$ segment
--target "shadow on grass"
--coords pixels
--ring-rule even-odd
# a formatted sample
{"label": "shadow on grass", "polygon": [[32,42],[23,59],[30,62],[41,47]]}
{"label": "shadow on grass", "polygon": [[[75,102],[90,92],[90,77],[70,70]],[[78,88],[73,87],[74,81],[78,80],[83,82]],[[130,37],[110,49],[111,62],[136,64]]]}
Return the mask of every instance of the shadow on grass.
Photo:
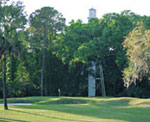
{"label": "shadow on grass", "polygon": [[127,100],[124,99],[121,99],[119,100],[112,100],[108,101],[110,100],[106,101],[105,100],[105,104],[113,106],[129,106],[129,104],[130,100],[125,99]]}
{"label": "shadow on grass", "polygon": [[37,102],[36,104],[42,105],[46,105],[57,104],[86,104],[87,102],[87,100],[80,99],[76,99],[66,98],[61,97],[59,98],[53,99],[49,99],[45,101]]}
{"label": "shadow on grass", "polygon": [[56,98],[54,97],[50,97],[52,98],[46,97],[24,97],[26,98],[22,97],[24,98],[10,98],[8,99],[8,103],[32,103],[32,104],[36,103],[40,101],[47,101],[45,100]]}
{"label": "shadow on grass", "polygon": [[[75,121],[77,120],[70,119],[66,119],[59,117],[49,116],[51,115],[48,116],[35,113],[30,112],[26,112],[18,110],[8,109],[13,112],[17,112],[27,114],[36,116],[41,117],[45,117],[50,119],[48,120],[53,119],[67,121],[71,121],[69,122],[74,121]],[[78,120],[78,122],[86,122],[82,120],[81,120]],[[87,122],[91,122],[93,121],[85,121]],[[20,120],[20,122],[21,122],[21,121]],[[26,121],[25,120],[25,122],[26,122]]]}
{"label": "shadow on grass", "polygon": [[2,118],[0,118],[0,122],[30,122],[28,121],[20,120],[14,119]]}

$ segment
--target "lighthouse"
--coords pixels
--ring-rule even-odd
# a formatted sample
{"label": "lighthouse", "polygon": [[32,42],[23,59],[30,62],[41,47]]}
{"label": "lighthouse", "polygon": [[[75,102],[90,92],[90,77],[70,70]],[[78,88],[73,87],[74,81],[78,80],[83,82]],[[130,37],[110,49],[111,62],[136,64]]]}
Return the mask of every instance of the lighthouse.
{"label": "lighthouse", "polygon": [[90,20],[92,18],[96,18],[96,9],[92,8],[90,9],[89,10],[89,15],[88,20]]}
{"label": "lighthouse", "polygon": [[[89,73],[88,76],[88,96],[91,97],[95,97],[96,95],[96,81],[95,77],[96,69],[96,64],[93,60],[91,63],[92,64],[89,68],[89,71],[93,73]],[[88,20],[93,19],[91,18],[96,18],[96,9],[92,8],[90,9],[89,10],[89,15]]]}
{"label": "lighthouse", "polygon": [[[95,62],[94,60],[90,62],[92,63],[91,64],[89,68],[88,81],[88,97],[95,97],[96,95],[96,89],[99,88],[101,89],[102,96],[105,97],[106,95],[105,88],[104,77],[103,72],[103,68],[101,63]],[[96,18],[96,9],[92,8],[90,9],[89,10],[89,15],[88,20],[93,19],[91,18]],[[97,86],[96,87],[96,82],[100,82],[97,84],[101,84]],[[97,73],[101,74],[97,76],[96,75]]]}

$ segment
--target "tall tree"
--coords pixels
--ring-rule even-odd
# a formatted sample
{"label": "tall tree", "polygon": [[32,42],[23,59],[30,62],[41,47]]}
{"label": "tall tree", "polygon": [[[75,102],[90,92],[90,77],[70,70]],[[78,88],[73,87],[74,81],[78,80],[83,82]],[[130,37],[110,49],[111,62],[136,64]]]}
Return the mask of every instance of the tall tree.
{"label": "tall tree", "polygon": [[[7,57],[7,53],[12,52],[12,49],[17,48],[18,43],[17,38],[18,32],[23,29],[26,23],[26,18],[24,12],[23,12],[24,10],[21,2],[15,2],[9,3],[7,2],[9,1],[5,0],[2,2],[3,4],[2,8],[1,6],[2,14],[0,24],[1,27],[0,27],[2,31],[2,35],[1,36],[3,44],[1,46],[1,55],[5,54],[4,55],[4,79],[3,77],[4,83],[3,81],[4,88],[3,86],[4,93],[4,97],[8,97],[7,96],[5,90],[6,92],[6,69]],[[6,98],[4,98],[4,108],[7,109],[7,102]]]}
{"label": "tall tree", "polygon": [[124,75],[125,85],[128,87],[133,83],[137,84],[136,83],[137,81],[141,81],[146,78],[148,80],[149,80],[150,68],[149,69],[150,63],[150,30],[145,28],[144,25],[144,23],[140,22],[139,22],[137,26],[132,30],[126,38],[123,44],[125,49],[127,50],[127,55],[129,60],[128,65],[128,67],[124,69]]}
{"label": "tall tree", "polygon": [[58,11],[53,8],[49,7],[44,7],[39,10],[37,10],[31,14],[29,19],[30,27],[30,36],[29,34],[31,41],[31,45],[32,47],[36,45],[37,47],[35,48],[39,48],[43,51],[42,58],[42,63],[41,80],[41,96],[45,95],[44,94],[43,92],[44,86],[45,68],[46,57],[46,53],[48,49],[52,50],[52,43],[51,43],[53,39],[55,39],[56,34],[61,31],[64,30],[65,24],[65,20],[62,15],[62,14],[58,12]]}

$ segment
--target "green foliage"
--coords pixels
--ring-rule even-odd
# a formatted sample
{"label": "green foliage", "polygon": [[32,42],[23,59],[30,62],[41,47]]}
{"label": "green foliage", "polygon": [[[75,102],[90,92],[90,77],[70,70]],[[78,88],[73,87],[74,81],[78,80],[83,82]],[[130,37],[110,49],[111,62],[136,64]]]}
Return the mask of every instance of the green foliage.
{"label": "green foliage", "polygon": [[[3,63],[3,53],[7,50],[7,76],[8,96],[16,96],[39,95],[41,86],[41,74],[44,73],[43,82],[45,95],[58,95],[58,89],[61,89],[61,95],[78,96],[83,95],[87,95],[87,86],[88,68],[93,60],[99,64],[103,65],[105,81],[107,92],[107,94],[112,96],[114,95],[141,96],[142,93],[148,97],[148,89],[147,87],[149,79],[149,62],[150,58],[149,53],[150,53],[149,40],[150,17],[138,15],[128,10],[126,10],[120,13],[110,13],[106,14],[100,19],[95,18],[90,20],[87,24],[84,23],[80,20],[76,21],[71,21],[69,26],[65,26],[65,19],[61,13],[51,7],[44,7],[33,12],[29,17],[28,22],[24,10],[24,5],[20,2],[13,2],[8,4],[8,0],[0,1],[0,55],[1,63]],[[127,91],[123,85],[123,76],[125,81],[125,85],[128,86],[137,81],[145,81],[142,85],[140,84],[136,87],[131,87]],[[135,28],[138,21],[143,21],[142,25],[140,24]],[[2,88],[0,88],[0,97],[2,97]],[[97,95],[100,95],[100,89],[97,90]],[[2,71],[0,71],[0,78],[2,78]],[[139,89],[143,92],[138,92]],[[26,26],[27,23],[30,26]]]}
{"label": "green foliage", "polygon": [[[28,30],[29,32],[30,45],[37,48],[42,48],[42,49],[47,47],[47,48],[52,49],[52,45],[51,42],[54,38],[55,39],[56,34],[64,29],[65,24],[65,20],[62,15],[58,11],[53,8],[49,7],[44,7],[38,10],[37,10],[31,14],[29,18],[29,22],[30,26]],[[46,47],[45,47],[44,42],[45,40],[46,42]]]}
{"label": "green foliage", "polygon": [[58,35],[56,40],[53,41],[55,47],[55,51],[54,54],[58,57],[66,64],[72,65],[74,66],[80,63],[84,64],[86,69],[88,64],[89,65],[91,64],[89,63],[93,60],[97,61],[103,65],[104,69],[104,73],[106,84],[106,89],[108,89],[108,94],[111,95],[118,93],[123,89],[122,70],[126,67],[127,63],[126,52],[123,48],[122,44],[124,40],[124,37],[133,29],[136,24],[138,20],[142,19],[143,18],[129,11],[123,11],[121,14],[113,13],[108,14],[104,15],[102,19],[91,19],[88,24],[84,24],[79,20],[76,22],[72,21],[68,27],[66,27],[65,32]]}
{"label": "green foliage", "polygon": [[[58,66],[58,69],[64,69],[62,64],[60,62],[52,53],[53,49],[53,45],[52,42],[56,37],[57,34],[64,30],[65,24],[65,20],[62,15],[62,14],[53,8],[49,7],[44,7],[38,10],[37,10],[30,15],[29,19],[29,23],[30,25],[27,32],[28,34],[28,40],[30,47],[31,55],[35,56],[37,60],[36,62],[34,58],[33,57],[34,64],[33,62],[34,67],[38,66],[38,68],[34,68],[34,69],[38,69],[38,72],[34,73],[31,73],[32,79],[34,80],[37,74],[35,74],[41,72],[41,94],[43,94],[43,90],[45,95],[53,95],[54,90],[56,95],[57,91],[57,90],[60,85],[57,85],[55,83],[57,80],[57,84],[61,81],[60,75],[56,74],[62,71],[58,71],[57,68]],[[35,82],[38,82],[38,88],[39,86],[40,77],[37,77]],[[36,51],[37,52],[39,57],[37,57]],[[42,54],[41,56],[41,52],[42,50]],[[40,57],[43,56],[42,58]],[[44,91],[43,89],[44,86]],[[41,67],[42,65],[42,69]]]}
{"label": "green foliage", "polygon": [[127,55],[129,60],[129,64],[127,68],[124,71],[124,75],[125,83],[127,87],[133,82],[136,83],[136,81],[142,81],[144,77],[150,78],[148,76],[150,71],[149,69],[150,63],[149,65],[150,57],[150,38],[150,30],[145,29],[141,22],[136,28],[135,27],[131,33],[127,36],[125,42],[124,41],[124,46],[127,50]]}

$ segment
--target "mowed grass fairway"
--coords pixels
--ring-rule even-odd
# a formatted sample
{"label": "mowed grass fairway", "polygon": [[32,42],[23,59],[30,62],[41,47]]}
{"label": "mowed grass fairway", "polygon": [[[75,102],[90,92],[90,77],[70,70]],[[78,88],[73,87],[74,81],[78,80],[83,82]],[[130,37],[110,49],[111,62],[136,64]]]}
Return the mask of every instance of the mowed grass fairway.
{"label": "mowed grass fairway", "polygon": [[[96,97],[92,98],[82,97],[27,97],[25,98],[11,98],[7,101],[10,103],[34,103],[31,105],[25,106],[9,105],[9,110],[5,110],[3,109],[3,105],[0,105],[0,122],[150,122],[150,99],[125,98],[108,98]],[[0,100],[0,103],[2,103],[2,100]]]}

